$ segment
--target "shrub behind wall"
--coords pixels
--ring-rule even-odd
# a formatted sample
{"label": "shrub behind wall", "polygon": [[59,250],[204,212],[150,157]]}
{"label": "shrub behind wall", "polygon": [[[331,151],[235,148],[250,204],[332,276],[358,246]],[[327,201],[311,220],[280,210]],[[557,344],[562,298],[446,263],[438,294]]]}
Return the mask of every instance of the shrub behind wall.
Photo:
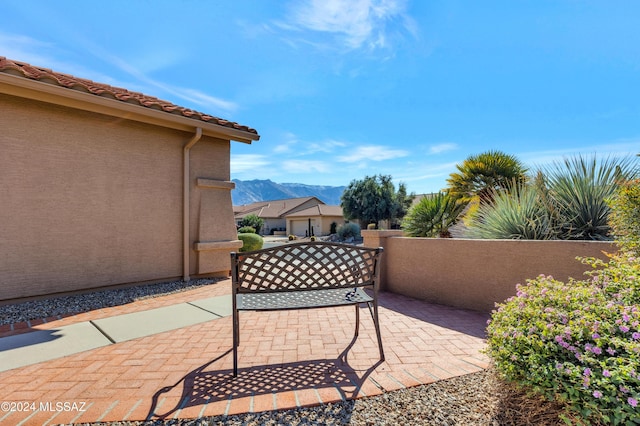
{"label": "shrub behind wall", "polygon": [[239,233],[238,237],[244,244],[239,250],[240,252],[244,252],[258,250],[262,248],[264,240],[261,236],[253,233]]}

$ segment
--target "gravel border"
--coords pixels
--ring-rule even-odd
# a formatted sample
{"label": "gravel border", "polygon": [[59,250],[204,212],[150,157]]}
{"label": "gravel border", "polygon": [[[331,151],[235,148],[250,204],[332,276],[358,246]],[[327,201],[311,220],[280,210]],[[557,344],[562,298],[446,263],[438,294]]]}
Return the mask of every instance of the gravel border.
{"label": "gravel border", "polygon": [[102,290],[74,295],[53,297],[0,306],[0,325],[12,324],[45,318],[77,314],[93,310],[122,305],[137,301],[186,291],[203,286],[217,283],[224,280],[220,278],[195,279],[188,282],[178,281]]}

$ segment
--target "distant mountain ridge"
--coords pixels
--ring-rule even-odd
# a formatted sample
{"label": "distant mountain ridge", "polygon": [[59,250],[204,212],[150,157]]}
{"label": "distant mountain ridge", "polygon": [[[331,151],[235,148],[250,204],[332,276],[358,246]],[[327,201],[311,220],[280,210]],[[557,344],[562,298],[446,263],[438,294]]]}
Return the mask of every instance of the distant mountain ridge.
{"label": "distant mountain ridge", "polygon": [[340,198],[346,186],[332,186],[310,185],[295,183],[276,183],[270,180],[254,180],[244,181],[233,179],[235,185],[235,189],[231,191],[233,205],[241,205],[250,204],[255,202],[314,196],[328,205],[340,205]]}

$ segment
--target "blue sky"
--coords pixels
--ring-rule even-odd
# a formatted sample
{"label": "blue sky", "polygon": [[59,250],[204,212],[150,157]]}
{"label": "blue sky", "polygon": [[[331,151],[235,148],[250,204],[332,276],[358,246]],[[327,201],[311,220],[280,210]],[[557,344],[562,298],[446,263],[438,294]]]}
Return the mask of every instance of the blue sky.
{"label": "blue sky", "polygon": [[232,143],[232,178],[338,186],[374,173],[388,174],[416,194],[444,189],[448,175],[468,156],[490,150],[501,150],[517,156],[532,169],[577,153],[619,156],[640,153],[640,2],[635,0],[434,1],[418,0],[108,0],[42,1],[4,0],[0,4],[0,55],[143,93],[256,128],[262,139],[252,144]]}

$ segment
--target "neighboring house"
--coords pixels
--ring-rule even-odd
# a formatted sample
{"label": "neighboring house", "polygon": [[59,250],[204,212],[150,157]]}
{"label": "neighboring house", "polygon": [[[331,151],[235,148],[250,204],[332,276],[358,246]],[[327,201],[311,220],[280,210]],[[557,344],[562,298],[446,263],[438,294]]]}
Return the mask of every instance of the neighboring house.
{"label": "neighboring house", "polygon": [[329,234],[331,220],[339,225],[345,223],[341,207],[327,205],[316,197],[303,197],[260,202],[234,207],[235,221],[239,225],[243,218],[252,214],[262,218],[265,223],[261,233],[265,235],[271,234],[273,230],[284,231],[288,234],[292,234],[301,236],[308,235],[311,230],[309,223],[313,223],[313,229],[314,235],[325,235]]}
{"label": "neighboring house", "polygon": [[311,235],[322,236],[329,235],[331,230],[331,224],[335,223],[336,227],[344,224],[345,220],[343,216],[342,207],[331,205],[320,204],[300,211],[286,215],[287,229],[290,234],[299,235]]}
{"label": "neighboring house", "polygon": [[237,238],[230,192],[235,185],[230,180],[230,140],[249,143],[260,138],[252,128],[181,107],[156,98],[0,57],[0,257],[0,300],[11,299],[130,283],[181,278],[187,280],[192,276],[227,275],[230,267],[229,253],[243,245]]}

